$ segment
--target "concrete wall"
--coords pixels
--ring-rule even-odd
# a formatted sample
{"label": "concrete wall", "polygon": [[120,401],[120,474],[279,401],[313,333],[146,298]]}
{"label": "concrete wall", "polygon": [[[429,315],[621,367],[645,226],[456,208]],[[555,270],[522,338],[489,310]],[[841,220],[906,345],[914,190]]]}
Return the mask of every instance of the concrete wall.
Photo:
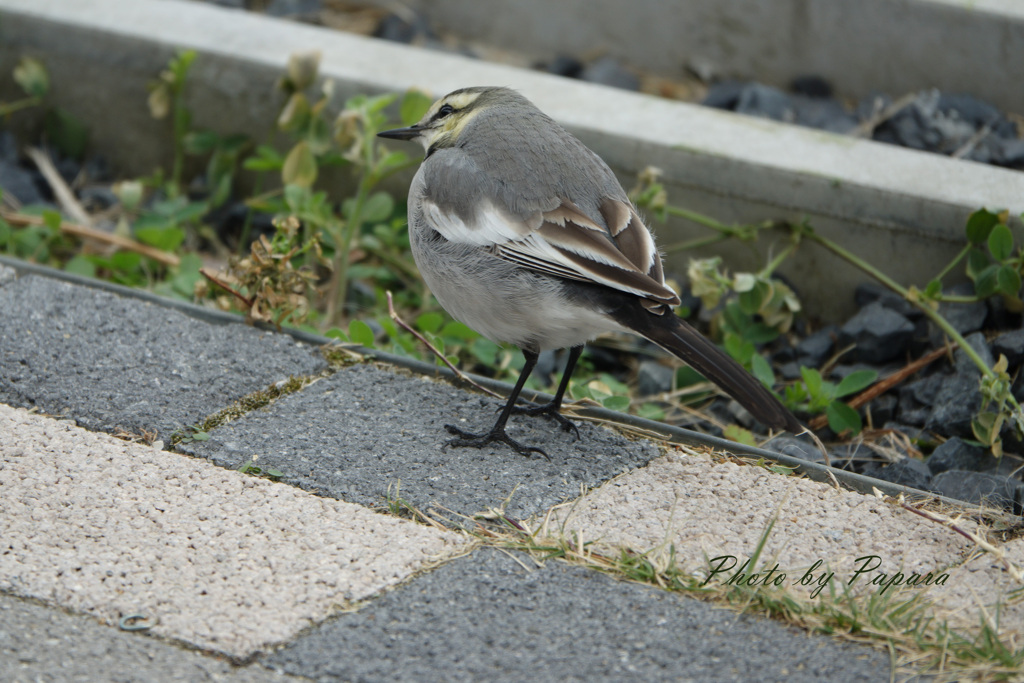
{"label": "concrete wall", "polygon": [[[1024,113],[1024,3],[1020,0],[629,0],[521,0],[498,2],[471,0],[413,0],[405,4],[422,8],[436,25],[466,37],[545,57],[605,53],[665,75],[679,74],[686,65],[702,65],[723,76],[755,80],[784,87],[795,77],[813,73],[829,79],[841,94],[858,98],[877,91],[898,94],[931,87],[953,92],[969,92],[1008,110]],[[387,7],[391,0],[373,0],[374,4]]]}
{"label": "concrete wall", "polygon": [[[809,219],[819,231],[843,243],[902,282],[925,284],[959,247],[965,218],[977,207],[1008,208],[1016,215],[1024,212],[1024,174],[790,126],[458,57],[406,47],[181,0],[94,0],[84,4],[63,0],[0,0],[0,99],[11,97],[10,68],[23,53],[44,59],[53,79],[53,99],[89,123],[96,146],[109,152],[116,167],[128,174],[148,173],[171,157],[168,123],[151,120],[146,105],[146,87],[178,47],[199,51],[187,97],[197,126],[228,132],[245,132],[262,141],[270,130],[280,102],[273,87],[291,52],[316,49],[323,53],[322,72],[336,82],[339,101],[354,94],[399,91],[418,86],[439,95],[466,85],[493,84],[515,86],[602,155],[630,188],[640,170],[652,164],[663,168],[671,201],[729,222]],[[782,270],[793,279],[810,310],[832,320],[852,308],[852,287],[866,277],[810,244]],[[781,235],[754,245],[730,244],[689,254],[671,254],[669,268],[683,274],[689,256],[722,253],[735,268],[756,269],[779,247]],[[662,246],[703,233],[681,220],[656,227]]]}

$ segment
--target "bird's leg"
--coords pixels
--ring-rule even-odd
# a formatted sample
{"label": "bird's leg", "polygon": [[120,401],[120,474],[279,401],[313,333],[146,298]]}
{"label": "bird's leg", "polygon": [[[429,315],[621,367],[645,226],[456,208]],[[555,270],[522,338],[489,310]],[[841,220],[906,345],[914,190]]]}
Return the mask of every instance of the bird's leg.
{"label": "bird's leg", "polygon": [[520,454],[527,456],[534,452],[539,453],[549,460],[551,459],[542,449],[521,444],[507,435],[505,427],[517,399],[526,381],[538,361],[538,353],[524,350],[525,363],[518,380],[496,422],[488,433],[476,434],[464,431],[452,425],[445,424],[445,429],[457,438],[448,441],[447,445],[455,447],[474,447],[479,448],[494,442],[504,443]]}
{"label": "bird's leg", "polygon": [[532,416],[543,415],[553,418],[560,425],[562,430],[574,432],[577,439],[581,438],[575,424],[560,414],[561,405],[570,379],[575,366],[583,350],[583,345],[570,347],[568,359],[559,385],[552,401],[543,405],[516,406],[512,408],[512,414],[524,414]]}

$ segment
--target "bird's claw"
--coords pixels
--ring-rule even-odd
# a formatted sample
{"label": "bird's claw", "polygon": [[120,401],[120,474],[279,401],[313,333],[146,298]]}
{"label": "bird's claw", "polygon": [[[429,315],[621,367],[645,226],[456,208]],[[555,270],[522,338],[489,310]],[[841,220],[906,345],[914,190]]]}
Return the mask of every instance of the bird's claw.
{"label": "bird's claw", "polygon": [[560,425],[560,429],[565,432],[573,432],[576,440],[580,440],[580,435],[577,426],[571,421],[560,414],[559,407],[552,403],[540,405],[513,406],[512,410],[512,414],[524,414],[530,416],[546,416],[552,418]]}
{"label": "bird's claw", "polygon": [[540,448],[524,445],[509,437],[504,429],[494,429],[489,432],[481,434],[476,434],[465,431],[447,423],[444,428],[451,434],[457,437],[446,442],[446,446],[457,447],[469,447],[480,448],[494,442],[504,443],[521,455],[528,457],[533,453],[538,453],[550,461],[548,454]]}

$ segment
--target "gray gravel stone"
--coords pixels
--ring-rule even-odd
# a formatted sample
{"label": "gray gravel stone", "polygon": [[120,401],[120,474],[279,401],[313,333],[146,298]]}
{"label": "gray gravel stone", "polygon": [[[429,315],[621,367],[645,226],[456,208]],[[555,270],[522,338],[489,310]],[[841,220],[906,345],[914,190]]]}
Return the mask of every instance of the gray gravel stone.
{"label": "gray gravel stone", "polygon": [[933,477],[930,488],[943,495],[973,504],[986,504],[1011,510],[1018,514],[1024,485],[1003,475],[961,470],[949,470]]}
{"label": "gray gravel stone", "polygon": [[787,122],[795,122],[796,115],[790,97],[785,93],[775,88],[756,83],[749,83],[741,90],[734,110],[739,113]]}
{"label": "gray gravel stone", "polygon": [[835,346],[835,342],[839,329],[837,325],[827,325],[801,340],[795,347],[797,362],[802,365],[818,368],[825,362]]}
{"label": "gray gravel stone", "polygon": [[267,6],[265,11],[268,15],[280,17],[285,17],[303,20],[315,20],[319,15],[323,8],[322,0],[273,0]]}
{"label": "gray gravel stone", "polygon": [[880,467],[870,467],[863,471],[865,475],[911,488],[928,491],[932,477],[932,473],[928,466],[923,461],[912,458],[904,458],[896,462]]}
{"label": "gray gravel stone", "polygon": [[656,361],[650,360],[645,360],[639,363],[637,371],[637,385],[638,393],[642,396],[648,396],[665,392],[671,391],[675,375],[674,369]]}
{"label": "gray gravel stone", "polygon": [[518,519],[541,512],[552,505],[579,495],[581,485],[590,488],[620,473],[642,465],[658,455],[658,449],[648,441],[631,441],[610,430],[580,421],[578,440],[545,417],[512,416],[508,430],[513,439],[544,448],[552,459],[522,457],[501,443],[481,449],[444,447],[451,437],[442,426],[448,422],[473,431],[484,431],[491,426],[503,401],[460,390],[442,382],[370,365],[352,366],[209,433],[210,440],[179,446],[181,450],[209,459],[222,466],[236,468],[258,454],[260,466],[284,472],[283,481],[351,502],[377,507],[396,496],[421,509],[438,508],[468,516],[500,505],[510,497],[507,512]]}
{"label": "gray gravel stone", "polygon": [[602,57],[584,68],[580,75],[581,80],[633,91],[640,90],[640,81],[638,77],[618,60],[612,57]]}
{"label": "gray gravel stone", "polygon": [[888,308],[879,302],[873,302],[864,307],[841,327],[838,345],[844,347],[852,343],[857,345],[851,353],[851,359],[871,363],[882,363],[903,356],[913,336],[915,327],[907,318]]}
{"label": "gray gravel stone", "polygon": [[[970,303],[952,303],[946,302],[940,303],[938,312],[960,333],[965,335],[978,330],[982,328],[988,315],[988,307],[985,301],[977,301]],[[974,294],[973,284],[968,283],[964,285],[958,285],[950,288],[948,293],[952,295],[970,296]],[[936,335],[941,339],[941,333]]]}
{"label": "gray gravel stone", "polygon": [[[959,436],[965,438],[972,438],[971,420],[981,408],[981,398],[977,376],[970,373],[958,373],[945,380],[940,387],[924,425],[927,429],[946,436]],[[900,420],[907,421],[902,414]]]}
{"label": "gray gravel stone", "polygon": [[1007,357],[1008,364],[1010,368],[1014,368],[1018,366],[1024,358],[1024,328],[1003,334],[992,340],[991,349],[994,356],[1003,355]]}
{"label": "gray gravel stone", "polygon": [[942,374],[936,373],[915,381],[906,385],[906,390],[900,392],[907,395],[920,404],[929,406],[933,405],[940,390],[945,382],[949,380],[950,376]]}
{"label": "gray gravel stone", "polygon": [[869,281],[857,285],[854,294],[854,299],[857,306],[862,308],[876,301],[888,308],[912,320],[922,316],[922,312],[901,296],[884,286],[874,281]]}
{"label": "gray gravel stone", "polygon": [[764,444],[763,448],[779,453],[804,460],[821,463],[825,462],[824,456],[813,444],[805,442],[798,438],[786,436],[777,436]]}
{"label": "gray gravel stone", "polygon": [[795,122],[800,125],[842,134],[850,131],[856,127],[858,123],[856,117],[846,111],[842,103],[832,99],[795,95],[790,98],[795,111]]}
{"label": "gray gravel stone", "polygon": [[550,561],[538,569],[527,556],[485,550],[451,563],[373,601],[362,610],[333,619],[264,660],[267,666],[320,681],[444,680],[455,681],[822,681],[887,681],[890,668],[884,652],[798,632],[772,621],[752,618],[646,586],[614,580],[594,571]]}
{"label": "gray gravel stone", "polygon": [[45,199],[34,183],[31,173],[23,169],[17,164],[0,158],[0,188],[24,205],[44,203]]}
{"label": "gray gravel stone", "polygon": [[192,319],[176,311],[94,289],[28,275],[0,288],[0,402],[57,415],[69,415],[86,428],[107,432],[153,430],[164,440],[176,429],[194,423],[245,395],[295,375],[314,374],[326,368],[326,363],[313,348],[297,344],[291,337],[244,326],[220,327]]}
{"label": "gray gravel stone", "polygon": [[953,437],[937,447],[925,461],[932,473],[937,474],[950,470],[962,470],[981,471],[995,465],[995,459],[987,449],[969,444],[957,437]]}

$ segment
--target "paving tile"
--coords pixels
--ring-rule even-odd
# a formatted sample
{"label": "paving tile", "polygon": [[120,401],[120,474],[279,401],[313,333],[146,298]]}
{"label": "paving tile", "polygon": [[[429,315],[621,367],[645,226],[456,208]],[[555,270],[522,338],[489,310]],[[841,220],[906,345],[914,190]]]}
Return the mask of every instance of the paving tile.
{"label": "paving tile", "polygon": [[421,509],[438,508],[466,516],[499,506],[508,498],[507,513],[519,518],[539,513],[625,471],[643,465],[660,453],[652,442],[628,439],[612,430],[581,422],[579,440],[560,430],[554,422],[542,417],[514,417],[508,433],[525,443],[540,445],[552,456],[550,462],[539,456],[525,458],[501,444],[482,449],[444,447],[450,436],[442,427],[448,421],[473,429],[490,427],[502,402],[458,389],[445,383],[388,368],[364,364],[345,369],[211,432],[211,439],[180,447],[225,467],[236,468],[257,454],[261,465],[284,472],[284,481],[337,498],[366,505],[381,505],[397,491],[402,499]]}
{"label": "paving tile", "polygon": [[75,615],[30,601],[0,594],[0,679],[6,683],[79,682],[109,681],[118,683],[136,681],[222,681],[226,683],[299,683],[301,679],[272,671],[258,664],[237,668],[224,658],[209,655],[137,633],[122,632],[84,615]]}
{"label": "paving tile", "polygon": [[157,621],[152,633],[241,657],[294,636],[299,630],[329,615],[338,606],[366,598],[455,553],[465,545],[466,538],[290,487],[221,468],[204,461],[88,432],[69,423],[0,405],[0,590],[94,615],[109,625],[137,612]]}
{"label": "paving tile", "polygon": [[[734,572],[754,553],[772,518],[776,518],[758,564],[769,568],[776,563],[787,575],[786,585],[800,591],[797,580],[820,559],[814,577],[834,571],[833,588],[854,578],[853,590],[879,590],[869,582],[879,573],[934,574],[967,559],[975,544],[950,529],[876,497],[838,489],[830,485],[796,477],[783,476],[760,467],[713,461],[708,455],[682,447],[589,493],[570,508],[565,506],[551,515],[550,528],[580,534],[608,551],[622,546],[641,551],[673,548],[678,563],[684,570],[707,576],[708,559],[729,555],[737,560]],[[878,568],[856,575],[857,568],[869,566],[857,558],[877,556]],[[817,584],[807,584],[806,591],[813,591]],[[721,573],[723,581],[735,572]]]}
{"label": "paving tile", "polygon": [[358,612],[339,615],[266,658],[265,665],[319,681],[443,680],[452,681],[836,681],[885,681],[891,676],[888,656],[877,650],[804,633],[768,620],[741,615],[648,586],[617,581],[595,571],[551,561],[539,569],[526,557],[483,548],[371,601]]}
{"label": "paving tile", "polygon": [[110,432],[156,430],[160,439],[167,439],[175,429],[192,424],[242,396],[294,375],[315,374],[327,366],[314,348],[297,344],[291,337],[240,325],[218,326],[198,321],[168,308],[90,288],[35,276],[25,276],[0,288],[0,402],[73,418],[83,427]]}
{"label": "paving tile", "polygon": [[[778,566],[772,576],[784,587],[806,597],[818,592],[850,590],[854,595],[887,595],[896,601],[918,595],[933,604],[934,613],[968,635],[987,620],[1006,643],[1024,638],[1024,602],[1012,599],[1022,585],[1019,572],[1024,565],[1024,541],[996,542],[997,553],[985,553],[970,539],[940,522],[932,521],[888,501],[804,479],[777,475],[760,467],[713,461],[706,455],[682,447],[585,495],[581,500],[553,511],[540,535],[579,535],[595,550],[615,554],[623,547],[657,557],[671,550],[678,567],[703,579],[709,576],[709,562],[722,571],[712,581],[727,581],[741,571],[747,576]],[[756,569],[741,566],[753,555],[771,519],[774,523]],[[958,528],[983,538],[992,537],[970,517],[957,517]]]}

